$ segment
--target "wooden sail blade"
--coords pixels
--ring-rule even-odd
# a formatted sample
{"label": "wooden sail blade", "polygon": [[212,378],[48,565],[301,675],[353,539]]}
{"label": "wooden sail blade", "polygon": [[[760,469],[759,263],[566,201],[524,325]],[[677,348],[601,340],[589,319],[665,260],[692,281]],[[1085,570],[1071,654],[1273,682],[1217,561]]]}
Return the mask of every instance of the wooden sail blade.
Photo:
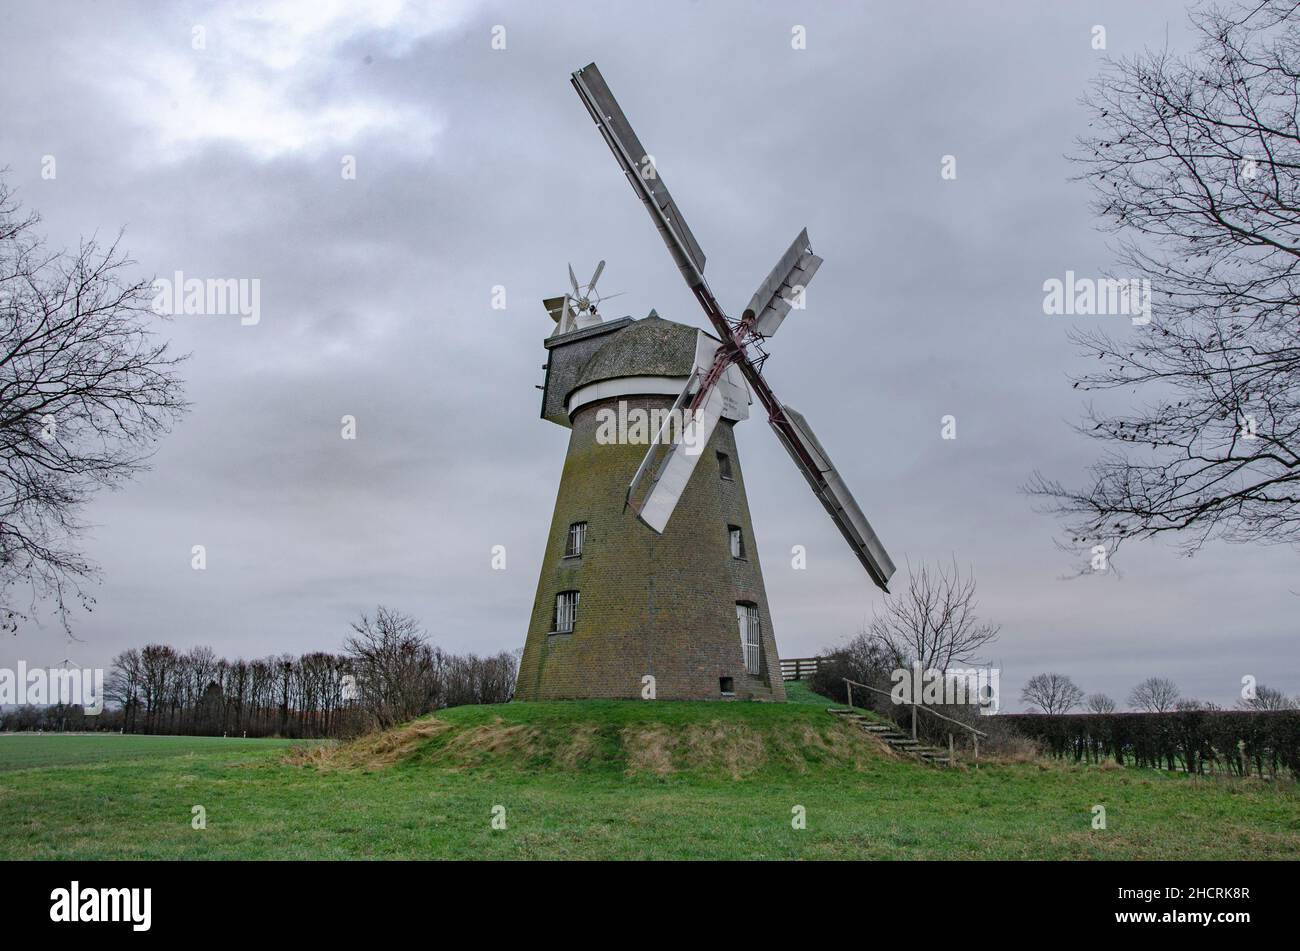
{"label": "wooden sail blade", "polygon": [[592,63],[572,74],[572,84],[589,111],[632,186],[646,206],[668,248],[689,286],[695,287],[703,282],[705,256],[677,207],[655,166],[653,158],[644,148],[596,66]]}
{"label": "wooden sail blade", "polygon": [[764,337],[772,337],[788,313],[797,297],[804,291],[823,260],[812,252],[806,228],[798,236],[751,298],[745,316],[753,315],[754,332]]}
{"label": "wooden sail blade", "polygon": [[804,417],[790,406],[781,406],[788,427],[772,421],[772,427],[840,531],[875,583],[888,592],[888,582],[895,570],[895,565]]}
{"label": "wooden sail blade", "polygon": [[646,525],[659,533],[663,532],[712,434],[723,414],[726,401],[722,388],[711,386],[693,414],[688,408],[704,376],[697,368],[678,398],[633,478],[628,491],[628,503]]}

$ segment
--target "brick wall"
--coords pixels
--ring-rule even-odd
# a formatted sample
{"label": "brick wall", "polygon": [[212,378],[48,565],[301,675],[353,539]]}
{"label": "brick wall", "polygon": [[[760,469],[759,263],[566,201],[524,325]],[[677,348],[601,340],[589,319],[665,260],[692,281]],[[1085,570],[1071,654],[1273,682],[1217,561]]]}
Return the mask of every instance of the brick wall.
{"label": "brick wall", "polygon": [[[786,699],[741,468],[730,421],[718,424],[662,536],[645,526],[625,504],[627,488],[648,447],[644,445],[601,445],[595,439],[599,409],[617,409],[617,399],[584,406],[575,416],[521,665],[517,695],[522,700],[581,698],[640,698],[644,674],[655,675],[658,699],[720,699],[720,677],[732,677],[737,699]],[[735,605],[737,600],[756,603],[762,620],[762,671],[757,677],[745,669]],[[577,620],[572,634],[552,635],[556,594],[567,589],[581,592]],[[570,523],[588,522],[585,546],[580,558],[563,557]],[[730,555],[728,524],[743,528],[746,559],[737,561]],[[662,397],[627,397],[628,408],[669,408],[673,400]],[[716,452],[730,455],[733,480],[721,479]]]}

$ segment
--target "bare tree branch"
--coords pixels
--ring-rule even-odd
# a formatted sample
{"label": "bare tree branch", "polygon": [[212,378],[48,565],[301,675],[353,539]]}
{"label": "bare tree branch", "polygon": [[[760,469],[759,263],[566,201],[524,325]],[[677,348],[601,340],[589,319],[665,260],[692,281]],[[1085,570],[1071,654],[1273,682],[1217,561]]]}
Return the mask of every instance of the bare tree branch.
{"label": "bare tree branch", "polygon": [[951,568],[922,566],[917,570],[910,570],[907,589],[887,596],[883,607],[872,620],[868,633],[870,640],[879,646],[898,668],[918,661],[924,670],[946,670],[955,664],[972,663],[981,649],[996,638],[1000,627],[980,620],[976,613],[974,575],[964,576],[954,560]]}
{"label": "bare tree branch", "polygon": [[1257,0],[1228,11],[1201,5],[1191,16],[1201,40],[1194,54],[1181,59],[1162,50],[1111,63],[1085,99],[1095,132],[1079,141],[1082,176],[1094,189],[1094,210],[1118,238],[1118,269],[1152,282],[1153,320],[1124,338],[1087,330],[1071,336],[1098,368],[1074,380],[1080,391],[1125,390],[1146,395],[1146,403],[1125,414],[1090,408],[1078,430],[1105,446],[1084,487],[1075,489],[1036,473],[1026,490],[1064,520],[1069,547],[1105,545],[1113,552],[1127,539],[1171,534],[1191,553],[1215,536],[1233,542],[1300,543],[1300,91],[1300,4],[1292,0]]}
{"label": "bare tree branch", "polygon": [[66,630],[70,600],[93,601],[81,587],[97,573],[76,545],[85,527],[79,513],[97,489],[117,486],[144,469],[152,446],[186,409],[176,368],[185,357],[172,355],[148,328],[155,316],[148,309],[150,283],[127,278],[132,264],[115,242],[103,247],[95,239],[84,240],[76,253],[47,251],[35,232],[39,217],[22,214],[8,187],[0,179],[0,629],[15,630],[26,615],[14,605],[15,592],[29,595],[33,603],[49,598]]}

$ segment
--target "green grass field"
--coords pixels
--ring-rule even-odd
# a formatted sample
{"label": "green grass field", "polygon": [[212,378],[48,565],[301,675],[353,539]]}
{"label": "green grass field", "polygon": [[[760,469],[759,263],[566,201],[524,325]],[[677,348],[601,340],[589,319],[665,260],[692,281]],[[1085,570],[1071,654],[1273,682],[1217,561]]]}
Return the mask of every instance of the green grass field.
{"label": "green grass field", "polygon": [[[1029,764],[943,770],[892,757],[865,735],[825,713],[827,703],[797,687],[788,705],[619,702],[585,702],[456,708],[360,744],[307,748],[284,741],[178,737],[18,735],[0,736],[0,859],[598,858],[932,858],[1197,859],[1300,858],[1300,797],[1294,784],[1212,780],[1140,770]],[[1105,805],[1108,829],[1091,829],[1093,805]],[[207,829],[190,827],[195,804],[206,809]],[[806,809],[806,829],[791,828],[794,806]],[[493,807],[504,806],[506,829],[492,829]]]}

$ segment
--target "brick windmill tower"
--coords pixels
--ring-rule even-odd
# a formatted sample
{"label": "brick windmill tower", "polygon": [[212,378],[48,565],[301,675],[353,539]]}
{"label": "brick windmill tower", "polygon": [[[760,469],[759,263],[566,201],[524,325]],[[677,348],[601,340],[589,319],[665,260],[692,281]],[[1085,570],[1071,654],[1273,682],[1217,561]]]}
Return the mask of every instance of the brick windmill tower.
{"label": "brick windmill tower", "polygon": [[802,231],[736,321],[724,315],[703,277],[704,255],[594,63],[573,74],[572,82],[662,235],[675,262],[706,313],[715,334],[660,318],[603,320],[595,290],[604,262],[585,286],[569,270],[572,292],[544,302],[557,327],[545,343],[548,355],[541,416],[572,430],[518,678],[517,699],[641,698],[651,677],[656,699],[785,699],[779,661],[733,430],[757,396],[774,431],[876,584],[884,589],[895,567],[802,415],[778,401],[759,371],[768,354],[763,350],[821,263]]}

